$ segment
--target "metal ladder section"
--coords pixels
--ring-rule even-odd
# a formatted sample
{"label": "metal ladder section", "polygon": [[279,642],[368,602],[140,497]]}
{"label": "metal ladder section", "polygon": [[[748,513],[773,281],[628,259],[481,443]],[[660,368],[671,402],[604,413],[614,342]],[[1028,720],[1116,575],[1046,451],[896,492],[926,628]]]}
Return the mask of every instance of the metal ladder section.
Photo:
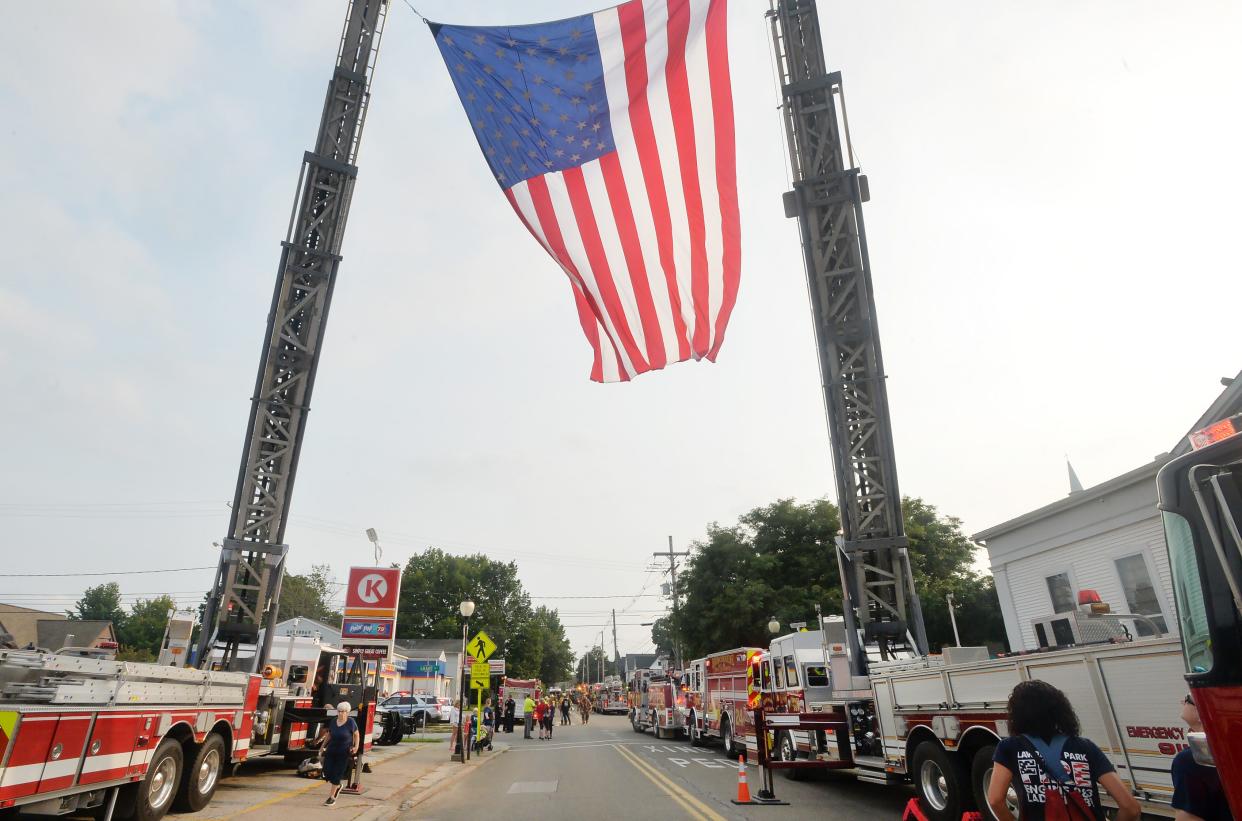
{"label": "metal ladder section", "polygon": [[866,179],[852,161],[841,75],[827,70],[815,0],[770,0],[769,18],[779,74],[793,190],[784,195],[786,215],[799,221],[830,435],[843,535],[839,548],[846,625],[855,675],[866,674],[867,659],[863,645],[878,646],[880,659],[926,654],[927,646],[920,603],[914,587],[902,517],[885,380],[861,204],[869,198]]}
{"label": "metal ladder section", "polygon": [[[287,236],[284,242],[252,402],[228,536],[224,539],[219,566],[204,616],[198,655],[199,666],[211,664],[212,649],[219,649],[224,669],[259,668],[269,655],[287,549],[283,542],[299,455],[333,290],[341,259],[340,251],[357,173],[356,160],[369,98],[369,92],[389,0],[350,0],[333,76],[329,82],[314,151],[305,153]],[[256,644],[262,623],[268,624],[263,647],[250,659],[238,658],[238,647]]]}
{"label": "metal ladder section", "polygon": [[90,658],[33,651],[0,651],[0,705],[21,704],[84,706],[184,705],[189,706],[227,705],[240,707],[244,702],[249,676],[243,673],[215,672],[188,668]]}

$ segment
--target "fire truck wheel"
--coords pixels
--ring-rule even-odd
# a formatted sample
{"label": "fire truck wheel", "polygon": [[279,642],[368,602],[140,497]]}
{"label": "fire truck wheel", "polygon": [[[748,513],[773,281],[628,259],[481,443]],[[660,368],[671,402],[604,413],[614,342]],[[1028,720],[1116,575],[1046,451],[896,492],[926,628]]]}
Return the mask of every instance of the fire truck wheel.
{"label": "fire truck wheel", "polygon": [[[986,795],[993,768],[993,756],[996,749],[995,745],[987,745],[976,752],[973,759],[971,771],[971,782],[977,807],[984,818],[990,821],[994,821],[995,816],[988,804]],[[1006,800],[1011,813],[1017,818],[1019,810],[1019,803],[1017,794],[1011,783]]]}
{"label": "fire truck wheel", "polygon": [[122,796],[118,803],[118,814],[113,816],[132,821],[159,821],[171,807],[180,779],[184,757],[180,744],[175,739],[167,738],[157,747],[142,781],[122,791]]}
{"label": "fire truck wheel", "polygon": [[[781,731],[778,736],[777,749],[780,761],[794,761],[798,759],[798,753],[791,733],[787,731]],[[785,777],[790,780],[797,781],[802,781],[806,779],[808,770],[799,768],[797,769],[787,769],[783,770]]]}
{"label": "fire truck wheel", "polygon": [[731,721],[726,717],[722,721],[721,733],[723,740],[723,749],[727,757],[733,760],[741,756],[745,757],[745,750],[743,745],[739,745],[733,733]]}
{"label": "fire truck wheel", "polygon": [[915,787],[923,802],[927,816],[934,821],[958,821],[973,802],[972,797],[968,795],[967,776],[956,757],[949,754],[935,741],[924,741],[916,747],[912,759],[913,764],[911,772]]}
{"label": "fire truck wheel", "polygon": [[222,776],[226,758],[225,745],[223,739],[217,734],[213,733],[208,735],[203,744],[199,746],[189,766],[185,768],[175,803],[179,810],[195,812],[204,808],[209,804]]}
{"label": "fire truck wheel", "polygon": [[637,712],[632,712],[630,718],[632,727],[635,732],[640,734],[644,732],[644,728],[638,723],[637,716]]}
{"label": "fire truck wheel", "polygon": [[686,729],[687,735],[691,746],[699,747],[704,745],[704,740],[701,733],[698,728],[696,715],[692,712],[688,717]]}

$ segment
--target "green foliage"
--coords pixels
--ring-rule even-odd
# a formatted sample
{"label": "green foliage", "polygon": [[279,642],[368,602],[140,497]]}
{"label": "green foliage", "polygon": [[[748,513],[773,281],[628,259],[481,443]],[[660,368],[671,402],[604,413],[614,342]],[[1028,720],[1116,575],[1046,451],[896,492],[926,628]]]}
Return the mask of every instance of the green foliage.
{"label": "green foliage", "polygon": [[119,586],[116,582],[109,582],[98,586],[87,588],[82,596],[66,614],[70,619],[89,620],[110,620],[118,631],[125,618],[121,603],[121,594]]}
{"label": "green foliage", "polygon": [[[653,626],[652,641],[663,650],[669,650],[674,640],[680,637],[684,659],[738,646],[767,646],[771,637],[766,624],[773,616],[786,628],[791,621],[814,623],[817,602],[826,616],[841,614],[842,602],[835,538],[840,526],[838,509],[824,498],[804,505],[785,498],[741,516],[735,527],[709,526],[706,541],[697,542],[677,585],[683,597],[678,617],[664,617]],[[958,519],[940,516],[936,508],[919,499],[905,499],[903,507],[912,565],[932,649],[954,642],[944,594],[955,594],[963,644],[1003,643],[1004,631],[992,579],[972,570],[975,547],[962,533]]]}
{"label": "green foliage", "polygon": [[568,676],[572,661],[567,639],[556,611],[541,607],[534,609],[519,579],[516,563],[495,561],[482,554],[455,557],[435,547],[411,557],[404,568],[398,618],[398,639],[461,637],[462,621],[459,611],[460,602],[467,599],[475,601],[476,609],[470,621],[470,631],[485,630],[497,644],[496,656],[504,656],[509,676],[525,678],[539,677],[548,683]]}
{"label": "green foliage", "polygon": [[617,671],[615,662],[608,659],[606,652],[603,648],[597,645],[591,649],[578,660],[576,672],[579,681],[588,682],[597,682],[601,680],[600,673],[602,660],[603,676],[616,675]]}
{"label": "green foliage", "polygon": [[675,648],[675,627],[671,614],[657,619],[652,627],[651,636],[657,655],[662,654],[672,655]]}
{"label": "green foliage", "polygon": [[341,612],[333,607],[331,603],[334,597],[333,575],[330,565],[313,565],[310,573],[305,575],[285,573],[282,583],[278,617],[282,620],[298,617],[310,618],[331,626],[339,626],[342,617]]}
{"label": "green foliage", "polygon": [[138,599],[131,607],[131,611],[117,628],[118,641],[124,651],[128,653],[126,660],[142,661],[155,659],[158,655],[167,624],[169,610],[177,608],[174,600],[168,595],[149,600]]}
{"label": "green foliage", "polygon": [[841,611],[839,574],[835,554],[835,535],[840,525],[836,507],[824,499],[801,505],[787,498],[743,514],[735,527],[709,526],[707,541],[698,542],[677,585],[683,596],[679,617],[660,627],[659,636],[653,629],[653,642],[659,645],[675,637],[681,638],[683,658],[693,658],[713,651],[742,646],[766,646],[770,637],[766,624],[774,616],[782,623],[813,618],[815,602],[823,605],[826,615]]}

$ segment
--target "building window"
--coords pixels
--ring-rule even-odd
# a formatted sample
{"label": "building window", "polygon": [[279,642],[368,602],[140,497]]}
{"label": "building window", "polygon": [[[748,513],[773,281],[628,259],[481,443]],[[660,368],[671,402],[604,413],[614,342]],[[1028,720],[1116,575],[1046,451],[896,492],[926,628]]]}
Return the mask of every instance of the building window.
{"label": "building window", "polygon": [[1053,607],[1054,613],[1059,613],[1073,611],[1075,608],[1073,592],[1068,573],[1061,573],[1046,577],[1046,582]]}
{"label": "building window", "polygon": [[1116,560],[1115,564],[1122,584],[1128,607],[1128,612],[1149,617],[1158,628],[1158,632],[1153,630],[1151,625],[1144,621],[1136,620],[1135,625],[1138,636],[1142,637],[1167,633],[1167,628],[1155,589],[1152,583],[1147,564],[1142,554],[1136,554]]}

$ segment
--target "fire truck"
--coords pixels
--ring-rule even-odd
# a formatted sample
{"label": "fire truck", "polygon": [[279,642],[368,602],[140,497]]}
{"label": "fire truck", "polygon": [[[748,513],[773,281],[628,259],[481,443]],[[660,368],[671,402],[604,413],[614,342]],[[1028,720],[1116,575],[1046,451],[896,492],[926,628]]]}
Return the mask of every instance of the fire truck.
{"label": "fire truck", "polygon": [[1192,451],[1164,465],[1157,476],[1159,507],[1163,515],[1187,681],[1204,724],[1205,733],[1190,733],[1186,739],[1198,761],[1216,766],[1235,818],[1242,818],[1242,595],[1242,434],[1242,417],[1234,415],[1191,435]]}
{"label": "fire truck", "polygon": [[174,805],[193,812],[207,805],[228,765],[243,762],[250,754],[262,678],[257,675],[115,661],[60,653],[9,650],[0,652],[0,808],[15,807],[36,814],[56,815],[98,808],[108,817],[158,819]]}
{"label": "fire truck", "polygon": [[692,745],[699,746],[711,739],[721,740],[726,755],[735,758],[745,752],[745,738],[753,733],[753,710],[759,706],[759,683],[755,676],[757,665],[764,655],[762,648],[744,647],[713,654],[690,662],[685,673],[685,687],[680,705],[681,721]]}
{"label": "fire truck", "polygon": [[617,714],[624,715],[629,712],[630,707],[625,685],[619,676],[606,676],[597,694],[598,699],[595,703],[595,710],[603,714]]}
{"label": "fire truck", "polygon": [[644,733],[651,728],[656,738],[675,738],[684,730],[684,712],[681,708],[685,701],[682,673],[657,666],[657,668],[643,668],[633,671],[629,682],[628,711],[632,727],[636,733]]}

